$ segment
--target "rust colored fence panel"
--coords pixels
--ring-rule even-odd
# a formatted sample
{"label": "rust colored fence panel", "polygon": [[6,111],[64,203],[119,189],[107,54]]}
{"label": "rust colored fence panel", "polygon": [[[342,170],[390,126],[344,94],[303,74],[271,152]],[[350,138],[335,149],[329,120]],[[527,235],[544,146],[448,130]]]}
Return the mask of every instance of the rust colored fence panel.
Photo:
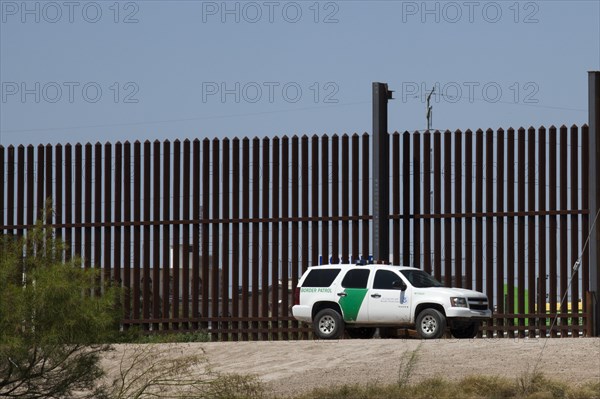
{"label": "rust colored fence panel", "polygon": [[[213,340],[310,339],[310,329],[290,317],[298,281],[305,269],[320,263],[348,263],[370,255],[371,202],[370,179],[370,135],[325,136],[157,141],[0,147],[0,234],[26,235],[40,217],[49,197],[55,212],[46,215],[55,232],[68,246],[67,258],[78,258],[84,267],[100,269],[99,282],[119,284],[123,289],[123,328],[139,327],[143,332],[205,330]],[[399,133],[391,133],[392,168],[390,175],[392,242],[390,257],[400,263],[424,269],[448,285],[481,290],[488,295],[495,317],[484,325],[481,334],[489,337],[590,335],[592,301],[589,292],[589,262],[585,251],[577,274],[576,266],[589,230],[588,197],[589,127],[522,129]]]}

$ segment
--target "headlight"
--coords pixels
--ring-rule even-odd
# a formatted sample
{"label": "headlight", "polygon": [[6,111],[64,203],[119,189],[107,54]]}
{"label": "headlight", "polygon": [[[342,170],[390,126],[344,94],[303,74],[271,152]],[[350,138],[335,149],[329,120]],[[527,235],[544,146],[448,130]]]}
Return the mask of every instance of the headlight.
{"label": "headlight", "polygon": [[468,304],[467,303],[466,298],[460,297],[452,297],[450,298],[451,306],[454,307],[461,307],[468,308]]}

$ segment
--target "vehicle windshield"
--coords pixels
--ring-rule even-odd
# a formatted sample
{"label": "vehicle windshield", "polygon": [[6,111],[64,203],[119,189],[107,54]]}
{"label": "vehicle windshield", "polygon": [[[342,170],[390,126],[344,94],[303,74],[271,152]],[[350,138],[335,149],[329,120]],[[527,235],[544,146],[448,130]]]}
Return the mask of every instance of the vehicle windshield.
{"label": "vehicle windshield", "polygon": [[421,270],[402,270],[401,272],[408,280],[414,287],[418,288],[439,287],[445,286],[427,273]]}

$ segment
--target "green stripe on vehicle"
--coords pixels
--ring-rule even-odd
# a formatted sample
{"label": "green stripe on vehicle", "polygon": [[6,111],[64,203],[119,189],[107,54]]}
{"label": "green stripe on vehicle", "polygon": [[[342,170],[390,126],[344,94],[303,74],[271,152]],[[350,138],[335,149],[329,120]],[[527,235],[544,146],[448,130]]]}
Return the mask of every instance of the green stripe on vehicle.
{"label": "green stripe on vehicle", "polygon": [[343,317],[346,322],[351,321],[356,321],[358,314],[368,289],[364,288],[346,288],[344,292],[348,295],[340,298],[339,304],[342,309]]}

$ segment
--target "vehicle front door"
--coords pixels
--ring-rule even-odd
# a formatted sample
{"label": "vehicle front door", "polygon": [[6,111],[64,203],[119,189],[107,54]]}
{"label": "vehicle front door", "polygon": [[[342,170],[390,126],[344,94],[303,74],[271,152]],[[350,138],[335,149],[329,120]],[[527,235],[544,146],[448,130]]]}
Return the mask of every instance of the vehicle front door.
{"label": "vehicle front door", "polygon": [[[399,323],[410,322],[410,312],[412,287],[404,282],[400,275],[390,270],[377,270],[367,296],[369,319],[369,323]],[[400,289],[399,285],[406,285],[405,290]]]}

